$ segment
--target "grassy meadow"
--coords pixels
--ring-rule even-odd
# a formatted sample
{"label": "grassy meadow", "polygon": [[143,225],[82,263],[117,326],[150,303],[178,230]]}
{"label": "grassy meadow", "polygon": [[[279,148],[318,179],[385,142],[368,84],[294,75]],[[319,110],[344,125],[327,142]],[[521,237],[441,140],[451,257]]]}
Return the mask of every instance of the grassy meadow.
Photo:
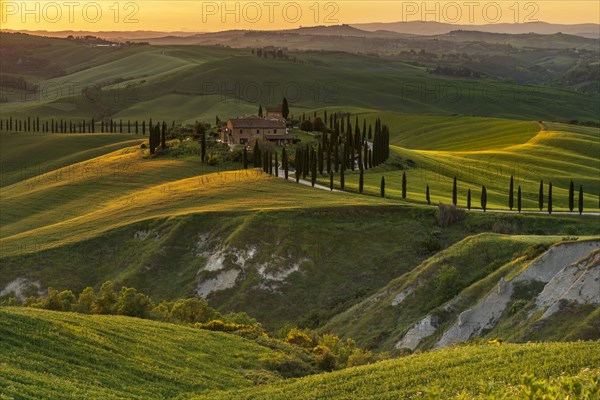
{"label": "grassy meadow", "polygon": [[195,397],[197,399],[259,399],[271,400],[316,398],[323,399],[372,399],[429,398],[439,399],[458,398],[476,399],[501,397],[502,393],[518,398],[527,398],[529,387],[521,392],[522,397],[515,397],[516,390],[524,375],[529,374],[545,379],[579,375],[582,370],[589,371],[591,379],[599,377],[600,345],[597,341],[572,343],[542,343],[466,346],[460,346],[424,353],[335,372],[286,381],[254,388],[211,393]]}
{"label": "grassy meadow", "polygon": [[0,311],[0,398],[31,399],[70,399],[74,398],[133,399],[153,399],[180,398],[184,394],[196,394],[215,389],[228,389],[253,385],[252,380],[244,375],[260,369],[260,358],[267,356],[273,351],[237,336],[218,332],[211,332],[172,324],[119,316],[88,315],[11,307],[2,307]]}

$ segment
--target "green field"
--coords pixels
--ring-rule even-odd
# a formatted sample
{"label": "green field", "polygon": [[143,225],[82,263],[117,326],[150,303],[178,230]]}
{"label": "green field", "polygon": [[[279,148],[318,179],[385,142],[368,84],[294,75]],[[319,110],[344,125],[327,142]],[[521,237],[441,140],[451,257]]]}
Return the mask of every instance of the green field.
{"label": "green field", "polygon": [[[160,119],[192,122],[198,119],[212,122],[217,114],[224,119],[245,113],[255,113],[259,102],[264,105],[278,101],[284,96],[289,97],[296,114],[316,108],[344,106],[410,113],[475,115],[521,119],[598,120],[597,110],[599,105],[597,97],[547,86],[531,86],[490,78],[473,80],[428,74],[426,67],[409,64],[398,58],[376,57],[329,51],[317,54],[290,51],[290,57],[296,57],[296,62],[258,58],[245,49],[190,45],[186,46],[125,46],[121,48],[97,48],[60,39],[36,39],[29,44],[36,49],[36,57],[49,62],[44,67],[23,75],[41,87],[38,97],[24,99],[11,91],[7,103],[3,104],[2,117],[31,115],[47,118],[103,118],[108,116],[129,119]],[[3,34],[4,47],[27,44],[27,37]]]}
{"label": "green field", "polygon": [[17,308],[0,308],[0,397],[19,399],[70,399],[74,398],[133,399],[152,399],[179,398],[215,389],[227,389],[252,385],[252,381],[244,375],[259,370],[260,358],[271,354],[271,350],[234,335],[205,331],[177,325],[119,316],[96,316]]}
{"label": "green field", "polygon": [[74,397],[148,399],[295,399],[318,398],[329,399],[452,398],[460,394],[464,398],[488,398],[495,393],[516,392],[525,375],[534,375],[540,379],[577,376],[587,383],[600,376],[600,342],[507,344],[501,346],[486,344],[460,346],[298,379],[288,379],[256,386],[251,379],[262,371],[264,360],[274,351],[235,335],[201,330],[183,326],[119,316],[85,315],[23,308],[5,307],[0,310],[0,366],[0,397],[20,399],[70,399]]}
{"label": "green field", "polygon": [[[597,157],[600,151],[600,129],[553,123],[538,124],[534,122],[482,118],[421,116],[381,113],[382,121],[391,121],[391,158],[383,165],[365,172],[365,193],[379,195],[381,175],[386,177],[386,198],[401,199],[401,184],[403,172],[407,177],[407,201],[425,203],[426,184],[430,186],[431,203],[451,203],[453,178],[458,178],[458,205],[466,207],[467,190],[472,189],[472,208],[480,208],[481,185],[485,185],[488,193],[487,208],[507,209],[510,177],[515,176],[515,210],[517,187],[522,186],[523,210],[538,211],[538,196],[540,180],[544,180],[545,210],[548,197],[548,182],[553,183],[553,211],[568,211],[568,191],[570,180],[574,181],[576,193],[583,185],[584,193],[584,210],[597,211],[600,206],[598,196],[600,192]],[[348,190],[358,191],[358,172],[348,172],[346,179]],[[361,127],[363,118],[369,121],[381,114],[356,110]],[[351,123],[356,118],[352,114]]]}
{"label": "green field", "polygon": [[268,400],[317,398],[322,399],[387,399],[412,398],[491,398],[493,394],[505,391],[511,394],[510,386],[518,386],[523,375],[532,374],[545,379],[576,375],[583,369],[590,368],[592,376],[598,377],[600,373],[598,369],[600,342],[582,342],[578,343],[556,343],[492,346],[488,345],[459,347],[409,356],[395,360],[382,362],[372,365],[347,369],[339,372],[308,377],[245,390],[233,390],[222,393],[215,392],[195,398],[200,399],[263,399]]}

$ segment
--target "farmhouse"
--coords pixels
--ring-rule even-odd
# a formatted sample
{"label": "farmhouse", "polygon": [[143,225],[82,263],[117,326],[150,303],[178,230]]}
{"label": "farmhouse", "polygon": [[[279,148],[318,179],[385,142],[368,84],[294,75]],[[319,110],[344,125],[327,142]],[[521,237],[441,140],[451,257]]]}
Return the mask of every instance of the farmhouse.
{"label": "farmhouse", "polygon": [[285,144],[293,142],[293,137],[289,135],[285,120],[281,117],[275,115],[269,116],[265,117],[251,116],[233,119],[228,120],[227,125],[221,129],[221,142],[231,144],[243,144],[248,145],[257,140],[263,140],[272,142],[279,145]]}

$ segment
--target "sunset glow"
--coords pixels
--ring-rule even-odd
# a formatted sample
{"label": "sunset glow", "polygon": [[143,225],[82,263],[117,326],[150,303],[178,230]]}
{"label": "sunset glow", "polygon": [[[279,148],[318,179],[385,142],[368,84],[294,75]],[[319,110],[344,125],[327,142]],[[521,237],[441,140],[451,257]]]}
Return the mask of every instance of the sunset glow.
{"label": "sunset glow", "polygon": [[202,32],[235,29],[293,29],[301,26],[410,21],[421,20],[460,24],[517,23],[540,21],[565,24],[598,23],[600,10],[598,1],[549,1],[527,2],[501,1],[448,2],[378,1],[369,2],[353,1],[320,2],[310,1],[243,1],[239,2],[195,1],[156,1],[152,0],[134,1],[3,1],[1,6],[2,29],[29,30],[75,30],[104,31],[108,30],[129,31],[137,30]]}

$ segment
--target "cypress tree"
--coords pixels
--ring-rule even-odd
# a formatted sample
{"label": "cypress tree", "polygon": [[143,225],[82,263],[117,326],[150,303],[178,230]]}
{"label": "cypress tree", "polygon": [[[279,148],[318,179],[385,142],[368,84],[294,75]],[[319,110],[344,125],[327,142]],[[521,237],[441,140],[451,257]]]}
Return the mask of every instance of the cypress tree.
{"label": "cypress tree", "polygon": [[572,212],[574,209],[574,184],[572,180],[570,181],[569,192],[569,210]]}
{"label": "cypress tree", "polygon": [[135,134],[139,134],[139,125],[137,119],[135,122]]}
{"label": "cypress tree", "polygon": [[[334,168],[335,172],[338,172],[339,166],[339,139],[336,133],[335,137],[334,150]],[[336,130],[340,128],[338,127],[340,126],[336,125]]]}
{"label": "cypress tree", "polygon": [[275,152],[275,167],[274,165],[275,171],[275,176],[278,177],[279,175],[279,167],[278,158],[278,154],[279,153]]}
{"label": "cypress tree", "polygon": [[487,206],[487,194],[486,187],[484,186],[482,186],[481,197],[481,207],[485,213]]}
{"label": "cypress tree", "polygon": [[551,214],[553,210],[552,197],[552,182],[549,182],[548,197],[548,213]]}
{"label": "cypress tree", "polygon": [[263,114],[262,105],[259,105],[258,115],[259,117],[263,117]]}
{"label": "cypress tree", "polygon": [[161,135],[161,147],[163,150],[166,149],[166,124],[163,120]]}
{"label": "cypress tree", "polygon": [[149,143],[150,153],[151,155],[155,154],[155,146],[154,139],[155,137],[154,132],[154,128],[151,124],[150,126]]}
{"label": "cypress tree", "polygon": [[403,172],[402,179],[402,198],[405,199],[406,197],[407,185],[407,181],[405,172]]}
{"label": "cypress tree", "polygon": [[344,190],[345,184],[345,170],[343,166],[342,167],[340,170],[340,187],[343,191]]}
{"label": "cypress tree", "polygon": [[458,178],[454,177],[453,182],[453,186],[452,201],[454,206],[458,205],[457,204],[457,179]]}
{"label": "cypress tree", "polygon": [[306,179],[310,171],[310,155],[309,146],[307,145],[305,150],[303,153],[303,161],[302,165],[303,167],[303,171],[302,175],[303,179]]}
{"label": "cypress tree", "polygon": [[268,171],[269,175],[273,175],[274,169],[273,156],[272,152],[268,152]]}
{"label": "cypress tree", "polygon": [[541,211],[543,208],[544,203],[543,184],[543,180],[541,180],[540,183],[538,196],[538,200],[539,210]]}
{"label": "cypress tree", "polygon": [[334,185],[334,175],[331,171],[330,176],[330,190],[333,191]]}
{"label": "cypress tree", "polygon": [[518,212],[521,213],[522,207],[522,196],[521,187],[519,184],[518,188],[517,199],[517,204]]}
{"label": "cypress tree", "polygon": [[146,123],[144,119],[142,122],[142,134],[145,135],[146,133]]}
{"label": "cypress tree", "polygon": [[301,167],[302,153],[301,149],[297,148],[296,150],[295,157],[295,177],[296,183],[298,183],[300,178],[301,171]]}
{"label": "cypress tree", "polygon": [[470,210],[471,208],[471,190],[469,187],[467,194],[467,209]]}
{"label": "cypress tree", "polygon": [[119,132],[122,133],[123,133],[123,127],[122,120],[120,120],[119,123]]}
{"label": "cypress tree", "polygon": [[332,153],[331,155],[332,151],[331,150],[333,145],[330,140],[327,146],[326,160],[327,172],[330,174],[332,171],[331,159]]}
{"label": "cypress tree", "polygon": [[430,198],[430,191],[428,183],[426,186],[426,201],[428,205],[431,203]]}
{"label": "cypress tree", "polygon": [[318,144],[318,168],[319,174],[323,175],[324,165],[324,161],[323,146],[320,141]]}
{"label": "cypress tree", "polygon": [[253,165],[255,168],[260,166],[260,151],[258,143],[258,141],[256,141],[254,146],[253,155]]}
{"label": "cypress tree", "polygon": [[584,205],[584,198],[582,185],[580,185],[579,192],[578,210],[580,215],[583,213]]}
{"label": "cypress tree", "polygon": [[317,172],[317,157],[314,148],[311,147],[310,156],[310,163],[311,181],[311,185],[313,188],[316,182]]}
{"label": "cypress tree", "polygon": [[382,177],[380,187],[380,194],[382,198],[385,197],[385,180],[383,176]]}
{"label": "cypress tree", "polygon": [[245,146],[244,145],[243,154],[243,163],[244,169],[247,169],[248,167],[247,150]]}
{"label": "cypress tree", "polygon": [[512,211],[514,204],[514,178],[512,174],[510,180],[509,193],[509,197],[508,201],[509,205],[509,209]]}
{"label": "cypress tree", "polygon": [[364,178],[364,173],[363,169],[360,170],[359,181],[359,193],[363,194]]}
{"label": "cypress tree", "polygon": [[282,115],[286,120],[289,114],[289,109],[288,102],[286,97],[284,97],[282,101]]}
{"label": "cypress tree", "polygon": [[201,135],[201,157],[203,162],[205,161],[206,153],[206,135],[204,131],[203,131]]}
{"label": "cypress tree", "polygon": [[289,172],[288,164],[288,160],[287,153],[285,147],[282,150],[282,165],[284,169],[284,176],[285,180],[288,180]]}

